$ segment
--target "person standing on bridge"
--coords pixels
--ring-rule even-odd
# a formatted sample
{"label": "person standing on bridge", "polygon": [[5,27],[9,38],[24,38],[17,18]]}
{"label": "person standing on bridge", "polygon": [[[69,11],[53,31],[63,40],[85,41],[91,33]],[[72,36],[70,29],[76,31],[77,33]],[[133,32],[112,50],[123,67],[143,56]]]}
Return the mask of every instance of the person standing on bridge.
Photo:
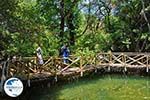
{"label": "person standing on bridge", "polygon": [[70,51],[68,47],[68,44],[66,44],[62,46],[61,49],[61,54],[63,58],[64,64],[68,63],[68,59]]}
{"label": "person standing on bridge", "polygon": [[[42,50],[40,46],[40,44],[36,50],[37,57],[38,65],[41,66],[44,64],[43,58],[42,55]],[[40,69],[41,69],[41,68],[40,67]],[[41,70],[40,71],[41,73]]]}

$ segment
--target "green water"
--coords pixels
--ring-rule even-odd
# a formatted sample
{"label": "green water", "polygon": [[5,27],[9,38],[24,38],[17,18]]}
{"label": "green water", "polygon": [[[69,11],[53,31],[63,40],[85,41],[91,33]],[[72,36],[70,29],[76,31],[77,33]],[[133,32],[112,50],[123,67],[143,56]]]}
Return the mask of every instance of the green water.
{"label": "green water", "polygon": [[80,80],[65,84],[64,85],[54,86],[50,88],[36,89],[31,92],[33,93],[30,99],[31,100],[134,100],[150,100],[150,79],[149,77],[133,76],[129,76],[111,75],[103,75],[105,76],[97,77],[93,77]]}

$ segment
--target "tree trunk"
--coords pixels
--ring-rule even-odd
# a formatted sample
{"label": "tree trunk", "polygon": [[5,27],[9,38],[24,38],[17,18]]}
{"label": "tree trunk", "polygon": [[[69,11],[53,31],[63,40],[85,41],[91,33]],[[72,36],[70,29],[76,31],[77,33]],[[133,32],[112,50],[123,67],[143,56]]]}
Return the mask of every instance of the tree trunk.
{"label": "tree trunk", "polygon": [[75,45],[75,33],[76,35],[75,31],[75,27],[73,23],[73,13],[72,11],[69,15],[68,20],[68,26],[69,30],[70,40],[69,41],[71,45]]}
{"label": "tree trunk", "polygon": [[64,14],[64,0],[61,0],[60,5],[60,13],[61,17],[60,30],[60,38],[61,38],[60,42],[63,42],[64,30],[64,19],[65,21]]}

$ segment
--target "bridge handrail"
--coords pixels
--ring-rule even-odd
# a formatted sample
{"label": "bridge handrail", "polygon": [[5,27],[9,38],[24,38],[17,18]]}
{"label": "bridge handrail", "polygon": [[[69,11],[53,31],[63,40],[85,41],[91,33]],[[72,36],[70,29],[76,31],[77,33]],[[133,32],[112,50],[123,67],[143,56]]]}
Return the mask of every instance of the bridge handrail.
{"label": "bridge handrail", "polygon": [[134,52],[136,53],[132,52],[113,52],[103,53],[104,52],[100,53],[97,55],[97,60],[98,58],[100,62],[104,64],[104,63],[111,64],[109,63],[115,64],[115,63],[119,64],[117,63],[124,65],[122,64],[129,65],[134,65],[149,66],[150,64],[150,53],[142,53]]}
{"label": "bridge handrail", "polygon": [[[51,73],[53,73],[64,72],[66,69],[71,68],[76,68],[80,69],[81,72],[83,72],[83,70],[87,68],[87,65],[102,66],[122,66],[126,68],[127,67],[140,66],[150,68],[150,53],[146,53],[130,52],[101,52],[94,56],[92,55],[87,57],[87,56],[80,55],[79,57],[73,56],[72,55],[67,59],[72,62],[65,64],[63,62],[63,58],[61,57],[54,57],[50,56],[48,57],[44,57],[45,64],[44,62],[43,66],[39,66],[39,64],[37,64],[36,57],[17,57],[17,65],[14,64],[16,63],[11,63],[15,65],[10,68],[12,69],[10,69],[13,74],[16,74],[20,72],[20,73],[24,75],[25,74],[29,79],[31,74],[36,72],[36,68],[43,69],[41,70],[47,71]],[[61,66],[60,70],[59,67],[59,66]],[[16,68],[14,67],[15,66],[16,66]]]}

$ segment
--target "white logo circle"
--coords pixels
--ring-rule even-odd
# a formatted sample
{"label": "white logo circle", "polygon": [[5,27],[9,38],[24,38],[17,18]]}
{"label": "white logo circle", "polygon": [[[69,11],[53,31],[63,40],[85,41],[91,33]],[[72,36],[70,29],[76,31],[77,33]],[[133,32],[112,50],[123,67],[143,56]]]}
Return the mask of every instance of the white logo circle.
{"label": "white logo circle", "polygon": [[23,83],[21,82],[22,81],[17,78],[9,78],[4,84],[4,90],[7,95],[11,97],[16,97],[20,95],[23,91]]}

